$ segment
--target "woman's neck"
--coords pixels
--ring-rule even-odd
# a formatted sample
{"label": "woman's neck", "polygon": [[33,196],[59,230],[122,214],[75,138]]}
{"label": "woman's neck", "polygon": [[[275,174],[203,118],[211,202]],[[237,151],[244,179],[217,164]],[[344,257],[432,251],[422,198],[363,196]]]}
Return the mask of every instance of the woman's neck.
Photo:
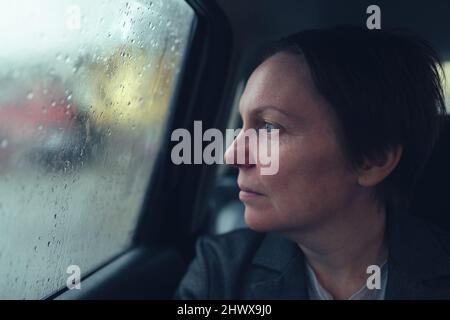
{"label": "woman's neck", "polygon": [[385,232],[386,218],[385,206],[374,205],[368,206],[355,206],[344,212],[336,213],[335,218],[329,219],[314,230],[299,233],[295,238],[297,243],[303,251],[308,262],[314,271],[321,285],[326,289],[337,299],[346,299],[366,284],[367,277],[370,276],[366,273],[368,265],[382,265],[387,258],[388,252],[387,241]]}

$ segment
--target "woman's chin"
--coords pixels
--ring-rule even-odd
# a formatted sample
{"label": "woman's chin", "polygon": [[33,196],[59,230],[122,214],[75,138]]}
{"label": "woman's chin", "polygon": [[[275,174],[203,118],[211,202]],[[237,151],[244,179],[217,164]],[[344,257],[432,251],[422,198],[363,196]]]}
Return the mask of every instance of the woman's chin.
{"label": "woman's chin", "polygon": [[253,230],[259,232],[268,232],[277,229],[276,226],[274,217],[271,218],[271,215],[267,213],[262,210],[257,210],[253,208],[246,206],[245,211],[245,222],[248,227]]}
{"label": "woman's chin", "polygon": [[291,219],[285,220],[283,222],[283,216],[272,210],[265,210],[246,205],[245,210],[244,217],[246,225],[251,229],[258,232],[273,232],[283,234],[288,234],[293,232],[310,230],[309,229],[317,224],[317,218],[313,215],[304,215],[302,219],[297,218],[295,225]]}

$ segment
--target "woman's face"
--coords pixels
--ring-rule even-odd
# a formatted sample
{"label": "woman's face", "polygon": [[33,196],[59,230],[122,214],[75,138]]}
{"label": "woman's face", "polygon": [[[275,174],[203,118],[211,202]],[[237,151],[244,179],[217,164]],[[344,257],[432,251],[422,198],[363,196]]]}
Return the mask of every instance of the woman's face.
{"label": "woman's face", "polygon": [[[240,199],[245,203],[245,219],[250,228],[259,231],[291,232],[306,227],[311,227],[320,222],[338,215],[350,206],[353,196],[360,190],[356,174],[349,169],[343,150],[338,140],[334,124],[336,123],[326,101],[319,95],[314,87],[307,65],[301,56],[287,53],[277,53],[259,66],[250,77],[240,101],[240,111],[243,121],[243,130],[269,128],[279,129],[279,171],[273,175],[260,175],[260,163],[238,165],[239,169],[238,183],[241,189],[254,192],[240,191]],[[225,154],[225,161],[231,164],[238,144],[233,143]],[[248,145],[244,148],[247,156],[256,159],[255,150]],[[242,132],[235,140],[242,139]]]}

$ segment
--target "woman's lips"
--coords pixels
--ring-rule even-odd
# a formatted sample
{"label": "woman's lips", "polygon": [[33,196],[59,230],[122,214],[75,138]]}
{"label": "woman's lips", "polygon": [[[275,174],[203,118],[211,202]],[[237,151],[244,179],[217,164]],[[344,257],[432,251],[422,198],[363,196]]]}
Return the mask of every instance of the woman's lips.
{"label": "woman's lips", "polygon": [[240,186],[239,185],[240,191],[239,196],[240,200],[244,201],[245,200],[249,200],[264,196],[263,194],[246,187]]}

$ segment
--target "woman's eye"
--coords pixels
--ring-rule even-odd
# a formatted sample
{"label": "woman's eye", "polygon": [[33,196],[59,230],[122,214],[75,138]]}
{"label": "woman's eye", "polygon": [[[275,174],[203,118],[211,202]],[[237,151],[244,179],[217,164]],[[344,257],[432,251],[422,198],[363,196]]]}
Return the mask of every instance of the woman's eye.
{"label": "woman's eye", "polygon": [[271,123],[267,122],[265,122],[264,125],[264,129],[269,133],[271,133],[272,130],[277,128],[275,126],[275,125]]}

